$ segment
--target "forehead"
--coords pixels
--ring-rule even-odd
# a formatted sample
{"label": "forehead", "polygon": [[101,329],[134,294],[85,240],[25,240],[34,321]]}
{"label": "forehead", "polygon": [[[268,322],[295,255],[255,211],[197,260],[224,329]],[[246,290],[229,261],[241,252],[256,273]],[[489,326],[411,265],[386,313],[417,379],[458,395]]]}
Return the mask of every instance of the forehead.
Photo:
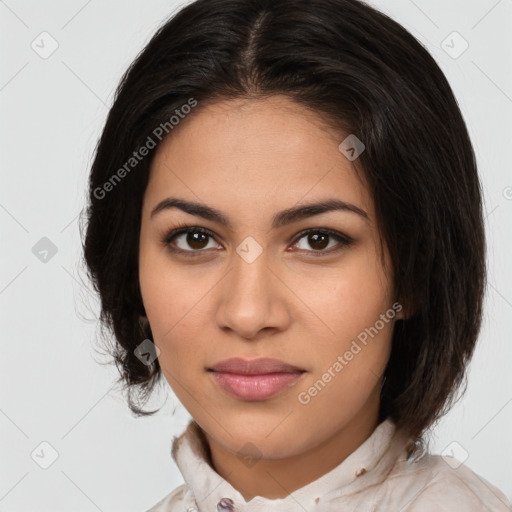
{"label": "forehead", "polygon": [[271,204],[285,208],[297,203],[335,197],[356,204],[372,215],[372,205],[365,186],[356,173],[352,163],[339,151],[338,146],[346,136],[329,127],[320,116],[285,97],[281,96],[265,99],[240,99],[223,101],[198,108],[178,125],[160,145],[152,163],[146,196],[157,202],[168,195],[178,195],[210,204],[228,204],[246,209]]}

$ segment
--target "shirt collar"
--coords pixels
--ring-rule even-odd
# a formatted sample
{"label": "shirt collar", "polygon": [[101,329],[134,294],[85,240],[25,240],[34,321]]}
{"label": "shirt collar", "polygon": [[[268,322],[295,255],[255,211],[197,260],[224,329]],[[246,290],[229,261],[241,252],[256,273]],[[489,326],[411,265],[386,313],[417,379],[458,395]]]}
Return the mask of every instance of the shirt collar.
{"label": "shirt collar", "polygon": [[318,510],[339,510],[339,499],[346,495],[355,493],[366,487],[382,482],[398,459],[405,459],[417,453],[417,445],[401,431],[396,429],[392,420],[388,418],[378,425],[370,437],[336,467],[316,480],[296,490],[283,499],[270,499],[257,496],[246,502],[240,492],[218,474],[210,464],[206,439],[198,424],[192,419],[183,433],[173,441],[172,455],[195,501],[200,512],[232,511],[237,512],[264,512]]}

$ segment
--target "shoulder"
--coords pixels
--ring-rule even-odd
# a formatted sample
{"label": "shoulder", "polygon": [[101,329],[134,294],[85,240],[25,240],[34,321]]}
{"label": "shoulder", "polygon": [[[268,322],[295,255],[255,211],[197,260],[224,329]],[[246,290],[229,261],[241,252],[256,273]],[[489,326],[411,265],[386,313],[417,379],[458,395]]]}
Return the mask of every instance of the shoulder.
{"label": "shoulder", "polygon": [[150,508],[145,512],[187,512],[190,510],[196,510],[192,506],[193,504],[190,500],[190,496],[186,484],[182,484]]}
{"label": "shoulder", "polygon": [[418,462],[408,462],[404,460],[397,463],[388,477],[388,482],[394,493],[400,488],[402,492],[403,512],[453,512],[453,510],[463,510],[467,512],[512,512],[512,507],[504,493],[469,468],[455,459],[427,453]]}

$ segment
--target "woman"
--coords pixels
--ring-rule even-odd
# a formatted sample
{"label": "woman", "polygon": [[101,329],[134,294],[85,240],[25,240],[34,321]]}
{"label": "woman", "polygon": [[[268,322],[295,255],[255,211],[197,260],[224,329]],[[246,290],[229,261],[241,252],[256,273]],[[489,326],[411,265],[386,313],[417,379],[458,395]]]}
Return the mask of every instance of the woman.
{"label": "woman", "polygon": [[138,414],[151,414],[138,406],[133,393],[146,400],[162,374],[193,419],[184,433],[173,442],[173,456],[186,481],[152,508],[151,512],[231,510],[237,511],[346,510],[369,511],[512,510],[503,493],[455,459],[431,455],[425,447],[425,432],[448,410],[463,379],[479,333],[485,284],[485,244],[480,185],[469,135],[448,82],[431,56],[403,27],[376,10],[357,0],[198,0],[181,9],[162,26],[123,76],[96,152],[91,173],[85,259],[102,301],[101,320],[115,335],[113,355],[129,392],[129,407]]}

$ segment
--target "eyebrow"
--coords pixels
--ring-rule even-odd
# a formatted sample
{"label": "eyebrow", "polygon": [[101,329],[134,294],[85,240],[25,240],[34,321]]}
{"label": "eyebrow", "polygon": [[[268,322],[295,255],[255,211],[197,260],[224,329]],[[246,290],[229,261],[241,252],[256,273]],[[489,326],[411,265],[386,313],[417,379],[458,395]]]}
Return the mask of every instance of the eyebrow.
{"label": "eyebrow", "polygon": [[[360,208],[354,205],[338,199],[329,199],[323,201],[290,208],[277,213],[274,217],[272,223],[272,228],[276,229],[309,217],[332,211],[344,211],[356,214],[368,221],[369,219],[368,214]],[[152,218],[161,212],[173,208],[177,208],[191,215],[195,215],[220,224],[231,230],[233,227],[231,222],[223,213],[216,209],[207,205],[176,198],[167,198],[156,204],[149,217]]]}

